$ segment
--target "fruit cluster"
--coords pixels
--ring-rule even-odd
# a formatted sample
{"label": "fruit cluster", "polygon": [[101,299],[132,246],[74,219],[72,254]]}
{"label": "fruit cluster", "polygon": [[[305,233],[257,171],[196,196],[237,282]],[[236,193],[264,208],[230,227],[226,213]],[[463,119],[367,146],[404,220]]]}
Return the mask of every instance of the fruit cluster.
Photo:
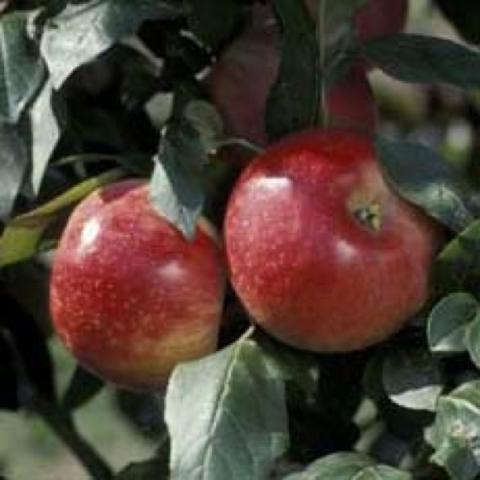
{"label": "fruit cluster", "polygon": [[[254,11],[253,22],[224,52],[205,81],[213,101],[223,117],[229,135],[268,147],[264,153],[249,161],[232,192],[224,223],[225,252],[212,226],[202,218],[193,241],[189,241],[152,208],[146,183],[134,180],[117,183],[95,192],[78,206],[65,229],[55,258],[51,286],[51,311],[58,334],[84,366],[113,383],[136,389],[155,389],[165,384],[175,365],[207,354],[216,350],[227,272],[235,290],[254,322],[283,343],[315,352],[346,351],[364,348],[393,334],[423,305],[429,294],[429,271],[441,235],[434,223],[416,208],[402,200],[390,189],[381,172],[369,134],[375,129],[375,109],[367,77],[368,65],[356,64],[326,95],[332,128],[298,132],[269,146],[264,124],[266,99],[279,65],[279,33],[271,12],[264,7]],[[371,0],[354,19],[361,40],[398,31],[403,27],[406,11],[406,0]],[[315,0],[307,0],[307,6],[314,14]],[[248,160],[242,151],[242,163]]]}

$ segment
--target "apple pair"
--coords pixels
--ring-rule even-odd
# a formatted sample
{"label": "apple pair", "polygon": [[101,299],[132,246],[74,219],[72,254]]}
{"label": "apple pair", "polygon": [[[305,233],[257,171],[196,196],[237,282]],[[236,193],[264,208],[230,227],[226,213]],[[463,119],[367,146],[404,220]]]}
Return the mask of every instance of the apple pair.
{"label": "apple pair", "polygon": [[[281,341],[299,348],[320,352],[355,350],[382,340],[400,328],[410,315],[419,309],[428,296],[429,272],[439,238],[437,227],[426,216],[394,194],[383,179],[369,136],[347,130],[327,129],[294,134],[270,147],[245,169],[231,195],[224,225],[226,254],[231,282],[255,322]],[[226,272],[222,247],[213,229],[204,218],[199,222],[195,239],[190,242],[152,208],[146,183],[129,180],[100,189],[81,203],[70,218],[56,253],[51,282],[51,310],[57,332],[82,365],[110,381],[134,389],[154,389],[164,385],[175,364],[203,356],[215,350],[221,318]]]}
{"label": "apple pair", "polygon": [[[428,296],[430,268],[439,238],[437,227],[424,214],[395,195],[384,181],[375,157],[371,139],[361,134],[338,130],[314,130],[293,135],[275,144],[251,163],[241,176],[232,193],[225,220],[225,241],[231,280],[240,298],[255,321],[279,340],[299,348],[321,352],[359,349],[383,339],[400,328],[409,316],[420,308]],[[51,306],[57,332],[83,365],[109,380],[131,388],[146,389],[164,384],[171,370],[178,362],[193,359],[214,351],[221,317],[225,275],[221,250],[213,230],[203,219],[199,224],[195,241],[189,242],[150,206],[147,186],[137,181],[126,181],[103,188],[81,203],[70,218],[56,255],[51,286]]]}

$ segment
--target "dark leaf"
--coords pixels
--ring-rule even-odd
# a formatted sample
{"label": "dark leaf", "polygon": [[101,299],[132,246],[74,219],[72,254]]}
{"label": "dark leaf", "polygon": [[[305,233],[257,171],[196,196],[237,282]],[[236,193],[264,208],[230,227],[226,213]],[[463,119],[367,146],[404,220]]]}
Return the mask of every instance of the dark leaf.
{"label": "dark leaf", "polygon": [[377,438],[369,450],[369,454],[379,462],[389,465],[401,465],[403,460],[412,454],[412,450],[413,442],[410,442],[393,434],[386,429]]}
{"label": "dark leaf", "polygon": [[446,226],[457,232],[469,225],[474,218],[474,211],[470,204],[473,191],[466,180],[456,170],[433,151],[423,145],[400,141],[393,141],[377,137],[376,142],[377,155],[394,187],[405,198],[423,209]]}
{"label": "dark leaf", "polygon": [[282,32],[281,53],[281,61],[277,79],[270,91],[267,103],[266,124],[270,139],[277,139],[287,134],[318,124],[318,107],[321,95],[321,77],[320,59],[315,32],[315,26],[306,9],[304,2],[293,2],[289,0],[276,0],[274,4],[277,15],[280,20]]}
{"label": "dark leaf", "polygon": [[318,8],[316,17],[317,43],[320,50],[323,64],[321,66],[323,72],[331,74],[330,70],[336,70],[332,67],[338,62],[342,60],[340,57],[346,54],[353,43],[355,34],[354,17],[355,12],[367,2],[367,0],[322,0],[322,2],[317,1]]}
{"label": "dark leaf", "polygon": [[423,429],[432,422],[432,414],[426,411],[414,410],[402,407],[391,401],[385,389],[384,382],[384,363],[388,352],[383,352],[371,357],[364,374],[363,381],[366,395],[374,401],[379,413],[379,417],[386,425],[387,431],[399,438],[405,440],[410,443],[421,440]]}
{"label": "dark leaf", "polygon": [[48,21],[41,43],[41,51],[48,65],[54,87],[58,89],[75,69],[93,59],[108,49],[118,41],[126,36],[134,34],[145,20],[149,19],[172,18],[179,13],[179,9],[165,2],[154,0],[138,0],[134,2],[130,0],[92,0],[87,2],[71,2],[59,14]]}
{"label": "dark leaf", "polygon": [[480,3],[476,0],[436,0],[437,5],[445,15],[455,26],[467,41],[474,43],[480,43],[480,24],[478,20],[480,17]]}
{"label": "dark leaf", "polygon": [[361,401],[363,394],[362,381],[362,377],[365,367],[365,357],[362,352],[352,352],[354,353],[324,356],[320,360],[320,374],[318,382],[317,400],[318,406],[326,415],[339,421],[350,421]]}
{"label": "dark leaf", "polygon": [[478,287],[478,281],[480,278],[480,221],[477,220],[470,225],[446,246],[437,258],[434,277],[438,291],[445,294],[448,293],[462,291],[468,291],[479,292]]}
{"label": "dark leaf", "polygon": [[45,67],[34,42],[28,37],[28,29],[37,12],[16,12],[0,17],[0,120],[14,124],[18,122],[22,113],[29,102],[34,96],[42,84],[46,74]]}
{"label": "dark leaf", "polygon": [[46,253],[45,255],[34,257],[29,261],[21,262],[9,267],[2,268],[3,277],[6,291],[21,305],[24,310],[34,318],[37,324],[47,336],[51,331],[51,322],[49,308],[49,298],[50,256]]}
{"label": "dark leaf", "polygon": [[18,387],[18,381],[15,369],[15,364],[12,356],[11,347],[7,339],[2,333],[2,329],[0,327],[0,383],[1,387],[0,392],[0,410],[15,410],[19,408],[19,401],[17,393]]}
{"label": "dark leaf", "polygon": [[8,219],[11,213],[29,167],[29,153],[24,142],[25,137],[27,134],[24,128],[24,125],[16,126],[0,122],[0,176],[1,180],[0,199],[0,220],[4,221]]}
{"label": "dark leaf", "polygon": [[330,412],[321,411],[321,398],[318,403],[311,405],[306,402],[302,405],[297,403],[288,407],[289,421],[289,432],[291,445],[288,454],[290,459],[303,464],[313,461],[319,457],[339,451],[347,451],[352,449],[359,438],[359,430],[352,420],[337,417]]}
{"label": "dark leaf", "polygon": [[318,359],[313,355],[306,352],[300,352],[289,348],[272,340],[264,334],[258,334],[256,338],[263,351],[275,364],[277,369],[281,372],[284,379],[289,383],[294,384],[296,388],[300,389],[306,397],[311,398],[317,392],[319,379],[319,368]]}
{"label": "dark leaf", "polygon": [[168,478],[168,460],[160,460],[155,458],[153,459],[134,463],[129,465],[118,474],[115,478],[115,480],[162,480]]}
{"label": "dark leaf", "polygon": [[354,21],[354,14],[367,0],[322,0],[322,2],[317,1],[316,30],[317,47],[319,51],[319,66],[318,79],[320,83],[320,102],[317,108],[317,119],[319,124],[327,127],[330,123],[330,114],[328,110],[328,89],[340,81],[351,66],[352,57],[348,54],[356,40],[356,35]]}
{"label": "dark leaf", "polygon": [[185,118],[197,133],[203,145],[205,151],[209,153],[214,153],[224,136],[223,122],[221,116],[212,104],[202,100],[193,100],[187,104],[184,113]]}
{"label": "dark leaf", "polygon": [[479,307],[475,298],[467,293],[459,292],[450,295],[439,302],[433,309],[429,317],[427,332],[430,350],[435,353],[456,353],[466,351],[466,337],[469,327],[479,313]]}
{"label": "dark leaf", "polygon": [[154,458],[145,461],[133,463],[124,468],[115,478],[115,480],[161,480],[169,478],[169,465],[168,461],[170,444],[169,443],[168,438],[164,438]]}
{"label": "dark leaf", "polygon": [[156,394],[140,393],[121,390],[115,391],[115,401],[121,412],[133,427],[140,433],[148,438],[156,440],[165,433],[166,427],[163,419],[164,401],[163,397],[160,393]]}
{"label": "dark leaf", "polygon": [[393,350],[384,360],[383,375],[383,381],[387,394],[391,401],[402,407],[415,410],[420,410],[435,411],[437,400],[441,393],[443,388],[442,380],[438,368],[428,353],[424,349]]}
{"label": "dark leaf", "polygon": [[36,391],[46,399],[54,401],[55,393],[53,374],[53,366],[45,340],[41,331],[33,319],[13,298],[6,294],[0,292],[0,304],[2,308],[2,312],[0,315],[0,330],[5,339],[10,342],[12,349],[20,357],[25,375],[29,383],[35,387]]}
{"label": "dark leaf", "polygon": [[417,35],[397,34],[390,36],[369,40],[362,47],[363,53],[369,60],[393,77],[406,82],[423,83],[444,83],[461,88],[472,89],[480,86],[480,51],[445,39]]}
{"label": "dark leaf", "polygon": [[205,45],[215,50],[230,36],[234,28],[239,10],[239,5],[233,0],[187,0],[188,8],[188,20],[190,28]]}
{"label": "dark leaf", "polygon": [[197,131],[186,121],[182,121],[179,126],[175,121],[168,129],[161,142],[159,153],[155,160],[155,167],[150,186],[151,198],[154,206],[174,225],[188,238],[193,238],[196,230],[197,221],[201,214],[205,199],[202,178],[202,171],[207,159],[205,150],[201,139]]}
{"label": "dark leaf", "polygon": [[30,177],[31,189],[36,196],[39,191],[51,156],[60,138],[62,129],[63,118],[60,112],[60,99],[53,90],[51,82],[47,81],[38,95],[29,112],[31,136],[31,159],[32,163]]}
{"label": "dark leaf", "polygon": [[[313,394],[308,390],[299,391],[293,387],[292,383],[287,381],[287,396],[291,444],[289,455],[292,459],[303,464],[310,462],[324,455],[339,451],[347,451],[352,448],[359,437],[359,429],[352,419],[359,406],[364,394],[361,384],[361,378],[364,367],[363,351],[347,354],[315,356],[318,371],[315,383],[316,388]],[[296,378],[301,378],[302,372],[299,368]],[[304,355],[297,352],[291,351],[291,355]]]}

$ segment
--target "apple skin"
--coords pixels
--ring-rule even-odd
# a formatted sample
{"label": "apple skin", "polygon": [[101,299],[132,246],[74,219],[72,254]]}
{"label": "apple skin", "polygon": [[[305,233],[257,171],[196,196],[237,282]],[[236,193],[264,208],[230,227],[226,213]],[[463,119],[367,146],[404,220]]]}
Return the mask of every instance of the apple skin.
{"label": "apple skin", "polygon": [[231,279],[236,292],[255,322],[278,340],[295,347],[316,352],[338,352],[358,350],[381,341],[401,328],[410,317],[420,309],[429,296],[429,276],[433,259],[441,241],[441,232],[436,224],[418,209],[398,197],[386,184],[379,167],[370,138],[358,133],[329,129],[310,131],[292,135],[272,146],[250,163],[239,178],[228,204],[224,232]]}
{"label": "apple skin", "polygon": [[408,9],[408,0],[371,0],[356,14],[355,22],[360,40],[364,41],[378,37],[399,33],[404,29],[407,17]]}
{"label": "apple skin", "polygon": [[[267,146],[268,140],[265,125],[266,104],[269,92],[276,79],[280,61],[280,38],[277,28],[264,12],[257,13],[253,26],[241,34],[232,44],[228,46],[215,64],[206,80],[207,87],[212,101],[216,106],[223,119],[227,135],[238,138],[244,138],[259,146]],[[376,120],[376,108],[365,71],[360,65],[355,65],[327,94],[327,102],[331,125],[336,127],[351,128],[369,132],[374,131]]]}
{"label": "apple skin", "polygon": [[[368,0],[366,4],[358,10],[355,16],[354,21],[359,39],[363,41],[400,32],[404,29],[407,17],[408,9],[408,0]],[[316,9],[317,11],[318,0],[306,0],[306,4],[313,18],[317,16]]]}
{"label": "apple skin", "polygon": [[155,390],[164,386],[172,369],[179,363],[207,355],[216,349],[225,285],[225,274],[218,239],[206,220],[200,221],[195,238],[191,243],[150,206],[147,186],[143,181],[127,180],[103,187],[85,199],[74,211],[63,234],[54,260],[50,292],[50,305],[55,328],[62,341],[73,353],[81,365],[108,381],[133,390]]}

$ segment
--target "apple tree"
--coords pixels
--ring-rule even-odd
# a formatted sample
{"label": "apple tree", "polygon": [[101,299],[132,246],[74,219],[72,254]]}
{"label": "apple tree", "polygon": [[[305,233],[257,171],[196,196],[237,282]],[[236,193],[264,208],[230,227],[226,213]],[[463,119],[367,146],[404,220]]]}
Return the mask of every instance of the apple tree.
{"label": "apple tree", "polygon": [[[0,411],[41,420],[79,462],[88,478],[99,480],[180,479],[230,480],[305,479],[470,480],[480,479],[480,259],[480,187],[478,182],[480,150],[480,7],[474,0],[2,0],[0,12]],[[142,461],[126,456],[119,470],[84,437],[76,412],[104,390],[111,390],[125,419],[155,442],[156,454]],[[56,338],[62,341],[77,365],[66,389],[60,389],[51,345]],[[0,442],[0,477],[9,478],[9,458],[2,458]]]}

